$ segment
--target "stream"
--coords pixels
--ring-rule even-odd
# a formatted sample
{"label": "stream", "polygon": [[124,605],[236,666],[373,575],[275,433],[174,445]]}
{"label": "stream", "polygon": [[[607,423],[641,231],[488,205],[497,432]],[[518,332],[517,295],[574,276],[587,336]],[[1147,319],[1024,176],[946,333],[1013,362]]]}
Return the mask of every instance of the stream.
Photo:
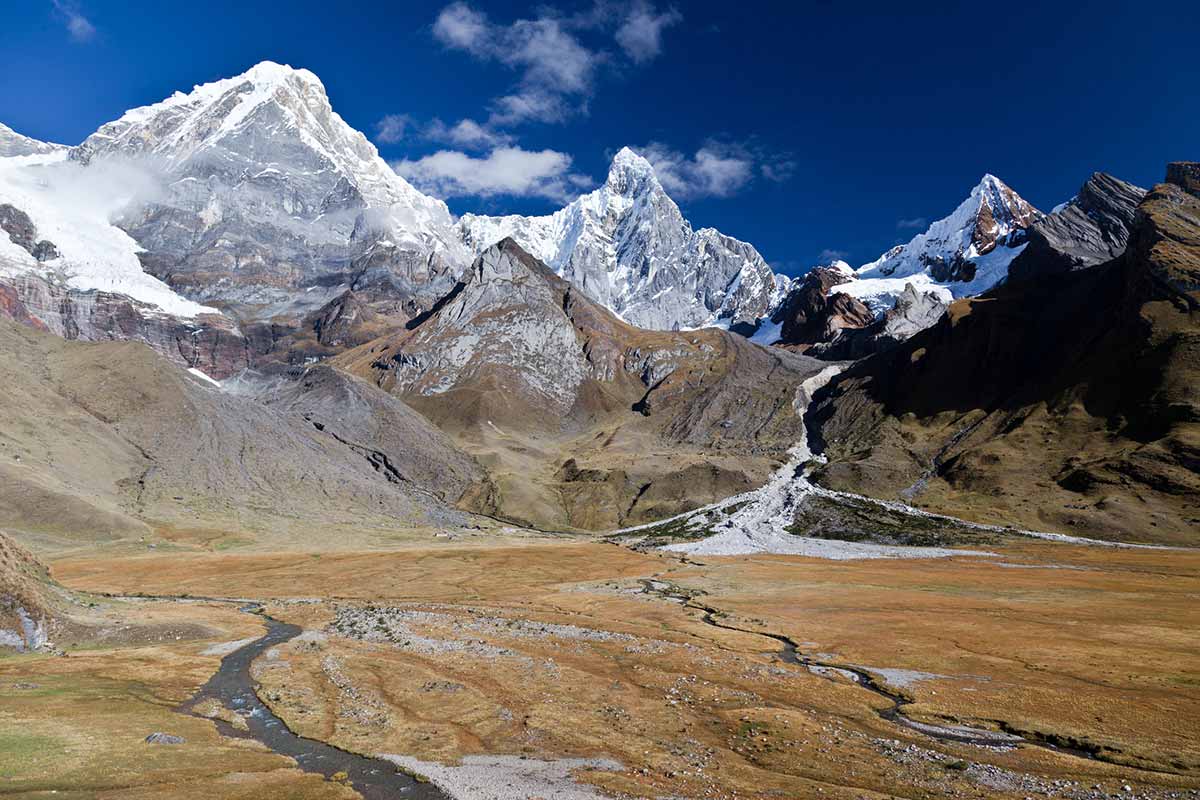
{"label": "stream", "polygon": [[701,612],[703,623],[720,629],[769,638],[782,647],[775,655],[783,662],[801,666],[816,674],[823,675],[831,672],[848,678],[855,684],[889,701],[892,706],[876,710],[881,718],[939,740],[985,747],[1011,747],[1020,744],[1027,744],[1092,760],[1102,760],[1096,754],[1080,748],[1027,737],[1004,731],[995,731],[959,726],[934,725],[913,720],[905,715],[904,708],[915,702],[904,694],[879,683],[869,671],[856,666],[821,661],[803,653],[792,639],[782,634],[751,630],[719,622],[716,617],[723,614],[719,609],[696,602],[694,595],[675,589],[665,581],[642,579],[643,591],[677,602],[686,609]]}
{"label": "stream", "polygon": [[243,604],[239,610],[260,616],[268,627],[265,635],[225,656],[217,673],[179,710],[194,715],[193,707],[203,700],[214,699],[241,717],[249,729],[243,732],[224,720],[213,720],[223,736],[255,739],[275,752],[294,759],[302,770],[328,777],[345,772],[350,786],[367,800],[386,800],[399,797],[421,800],[449,800],[448,796],[435,786],[398,771],[395,765],[385,760],[358,755],[320,741],[296,735],[260,700],[255,691],[256,683],[251,675],[251,665],[256,658],[272,647],[285,643],[300,633],[302,628],[267,616],[256,603]]}

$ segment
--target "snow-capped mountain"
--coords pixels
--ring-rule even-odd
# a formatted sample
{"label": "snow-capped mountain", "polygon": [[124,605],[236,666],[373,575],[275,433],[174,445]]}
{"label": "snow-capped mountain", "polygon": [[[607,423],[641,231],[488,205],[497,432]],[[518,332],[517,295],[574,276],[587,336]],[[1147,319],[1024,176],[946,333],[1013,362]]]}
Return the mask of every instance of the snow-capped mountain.
{"label": "snow-capped mountain", "polygon": [[856,271],[856,280],[838,286],[836,290],[861,300],[878,315],[892,308],[910,282],[918,291],[935,291],[947,302],[955,298],[977,295],[993,287],[1007,276],[1008,266],[1025,247],[1025,230],[1042,214],[995,176],[987,174],[950,216],[937,221],[906,244],[896,246]]}
{"label": "snow-capped mountain", "polygon": [[617,152],[604,185],[548,216],[493,216],[465,215],[460,222],[463,239],[476,254],[509,236],[585,293],[632,324],[651,329],[680,329],[754,321],[769,314],[785,293],[787,279],[777,277],[752,245],[729,237],[712,228],[694,230],[664,190],[649,162],[627,147]]}
{"label": "snow-capped mountain", "polygon": [[445,204],[416,190],[387,165],[370,142],[333,111],[321,81],[309,71],[264,61],[239,76],[202,85],[149,106],[133,109],[87,138],[70,156],[80,164],[125,160],[152,171],[164,183],[148,202],[131,207],[117,222],[148,251],[145,263],[194,300],[272,306],[300,304],[308,308],[328,301],[342,284],[381,282],[405,299],[438,282],[437,292],[448,288],[468,260]]}

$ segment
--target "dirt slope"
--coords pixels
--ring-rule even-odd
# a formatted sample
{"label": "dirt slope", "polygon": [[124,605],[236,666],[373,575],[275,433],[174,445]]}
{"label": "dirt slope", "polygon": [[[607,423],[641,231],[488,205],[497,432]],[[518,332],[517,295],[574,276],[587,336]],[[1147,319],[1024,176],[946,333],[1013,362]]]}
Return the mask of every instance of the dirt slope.
{"label": "dirt slope", "polygon": [[[5,321],[0,321],[0,401],[6,412],[0,436],[0,525],[55,546],[210,530],[208,538],[309,535],[329,525],[359,530],[464,522],[466,517],[449,509],[438,493],[452,502],[480,475],[477,468],[419,415],[402,409],[398,400],[379,394],[392,423],[403,416],[409,436],[383,445],[395,452],[394,463],[427,465],[397,477],[382,466],[379,447],[356,448],[305,420],[300,407],[319,408],[322,400],[303,401],[304,386],[296,387],[289,405],[271,408],[184,372],[142,344],[133,342],[73,343]],[[351,434],[377,412],[366,402],[343,408],[337,425]],[[328,546],[337,543],[327,528],[321,535]]]}

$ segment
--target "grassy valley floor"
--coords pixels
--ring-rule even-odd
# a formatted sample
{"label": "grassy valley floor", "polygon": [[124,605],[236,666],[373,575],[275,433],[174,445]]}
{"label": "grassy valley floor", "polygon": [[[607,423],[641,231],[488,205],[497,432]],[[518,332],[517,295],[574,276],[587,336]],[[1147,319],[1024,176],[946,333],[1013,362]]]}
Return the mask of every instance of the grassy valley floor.
{"label": "grassy valley floor", "polygon": [[[95,593],[248,597],[265,601],[271,616],[303,627],[306,633],[269,651],[253,666],[261,697],[295,732],[365,754],[387,755],[469,798],[472,777],[482,774],[499,797],[1068,797],[1194,797],[1200,786],[1200,621],[1193,610],[1200,587],[1200,552],[1095,548],[1022,540],[987,544],[998,556],[834,562],[783,556],[684,559],[591,542],[476,540],[366,552],[284,553],[170,553],[61,559],[52,563],[55,578],[72,589]],[[346,785],[295,770],[294,763],[250,741],[221,737],[210,722],[176,710],[219,666],[221,644],[261,633],[260,621],[225,604],[103,601],[130,625],[128,641],[58,642],[68,656],[28,655],[0,660],[0,793],[17,796],[158,797],[257,797],[353,797]],[[859,684],[864,678],[903,703],[907,719],[937,726],[964,725],[1026,738],[1014,746],[979,746],[934,738],[880,716],[896,702]],[[781,636],[824,668],[781,660],[782,641]],[[157,730],[185,736],[182,746],[147,745],[142,737]],[[146,625],[162,639],[137,637]]]}

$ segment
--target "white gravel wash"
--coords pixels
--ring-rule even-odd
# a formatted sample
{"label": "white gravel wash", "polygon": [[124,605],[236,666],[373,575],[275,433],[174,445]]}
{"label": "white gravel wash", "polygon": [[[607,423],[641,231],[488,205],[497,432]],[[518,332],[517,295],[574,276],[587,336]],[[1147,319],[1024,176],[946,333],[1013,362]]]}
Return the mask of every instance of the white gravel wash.
{"label": "white gravel wash", "polygon": [[884,679],[888,684],[900,688],[906,688],[920,682],[932,680],[951,678],[951,676],[915,670],[898,668],[883,668],[860,665],[855,665],[859,668],[878,675]]}
{"label": "white gravel wash", "polygon": [[568,759],[544,760],[503,755],[477,755],[463,757],[461,765],[451,766],[404,756],[383,754],[384,758],[407,770],[426,776],[435,785],[456,800],[530,800],[534,798],[553,798],[557,800],[604,800],[607,796],[591,785],[576,782],[573,776],[574,771],[590,769],[612,772],[625,769],[620,763],[607,759]]}
{"label": "white gravel wash", "polygon": [[[785,529],[794,520],[797,508],[807,498],[818,495],[835,498],[838,494],[814,485],[803,473],[804,466],[814,458],[804,437],[789,452],[789,461],[769,477],[766,485],[721,502],[719,506],[745,504],[717,526],[715,535],[696,542],[687,542],[665,546],[664,550],[700,555],[737,555],[757,553],[788,554],[835,560],[894,558],[938,558],[959,555],[995,555],[979,551],[932,547],[912,547],[800,537],[787,533]],[[793,404],[798,415],[803,416],[814,394],[842,370],[841,365],[834,365],[807,379],[798,386]],[[705,513],[714,507],[707,507],[692,513]],[[856,502],[866,499],[853,496]]]}
{"label": "white gravel wash", "polygon": [[252,637],[244,639],[213,644],[201,651],[201,655],[210,656],[225,656],[255,641],[257,637]]}

